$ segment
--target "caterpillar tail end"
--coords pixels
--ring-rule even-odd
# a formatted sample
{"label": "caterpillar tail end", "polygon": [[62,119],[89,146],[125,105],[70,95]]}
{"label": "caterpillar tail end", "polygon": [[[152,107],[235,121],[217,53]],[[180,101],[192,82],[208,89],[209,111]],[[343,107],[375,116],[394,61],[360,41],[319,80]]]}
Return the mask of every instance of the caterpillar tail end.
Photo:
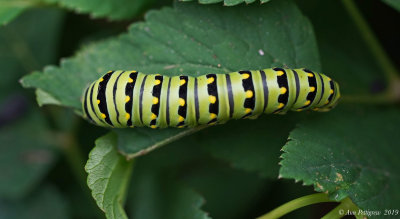
{"label": "caterpillar tail end", "polygon": [[337,82],[334,82],[334,95],[331,101],[327,104],[322,107],[318,108],[314,108],[313,110],[315,111],[322,112],[327,112],[331,110],[336,107],[336,106],[339,102],[341,95],[339,85]]}

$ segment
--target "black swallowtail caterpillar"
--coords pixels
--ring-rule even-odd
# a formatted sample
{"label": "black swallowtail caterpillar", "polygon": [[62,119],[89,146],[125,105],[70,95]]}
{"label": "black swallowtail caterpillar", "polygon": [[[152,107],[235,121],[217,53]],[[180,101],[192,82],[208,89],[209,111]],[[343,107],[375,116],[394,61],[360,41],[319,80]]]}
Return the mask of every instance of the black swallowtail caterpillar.
{"label": "black swallowtail caterpillar", "polygon": [[326,76],[306,69],[290,69],[274,68],[254,71],[240,71],[227,74],[208,74],[196,77],[186,76],[176,76],[170,77],[157,74],[145,74],[134,71],[111,71],[91,84],[85,91],[83,103],[83,109],[86,117],[96,124],[101,126],[122,128],[123,127],[146,126],[153,128],[178,127],[190,127],[205,124],[225,123],[228,119],[255,118],[264,113],[276,113],[283,114],[289,110],[300,111],[310,109],[318,111],[328,111],[336,105],[340,95],[338,84]]}

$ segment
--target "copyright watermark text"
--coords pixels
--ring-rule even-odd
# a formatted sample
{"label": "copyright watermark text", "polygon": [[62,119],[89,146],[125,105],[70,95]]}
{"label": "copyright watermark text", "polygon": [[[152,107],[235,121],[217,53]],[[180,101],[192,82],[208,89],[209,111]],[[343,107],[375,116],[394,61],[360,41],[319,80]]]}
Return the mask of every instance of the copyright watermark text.
{"label": "copyright watermark text", "polygon": [[355,211],[340,209],[339,212],[340,215],[345,215],[364,216],[368,217],[375,216],[393,216],[398,215],[400,214],[400,210],[398,209],[385,209],[384,211],[376,210],[361,210]]}

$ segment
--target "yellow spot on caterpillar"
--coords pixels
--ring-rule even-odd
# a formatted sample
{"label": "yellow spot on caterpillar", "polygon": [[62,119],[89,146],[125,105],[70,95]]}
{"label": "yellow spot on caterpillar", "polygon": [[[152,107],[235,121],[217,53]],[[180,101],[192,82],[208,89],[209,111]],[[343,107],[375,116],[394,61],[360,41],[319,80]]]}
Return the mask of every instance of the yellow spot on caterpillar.
{"label": "yellow spot on caterpillar", "polygon": [[153,120],[157,118],[157,114],[156,116],[154,113],[152,113],[151,118]]}
{"label": "yellow spot on caterpillar", "polygon": [[309,100],[307,100],[304,105],[306,106],[310,104],[312,102]]}
{"label": "yellow spot on caterpillar", "polygon": [[154,125],[149,126],[153,129],[158,128],[156,127],[158,126]]}
{"label": "yellow spot on caterpillar", "polygon": [[277,75],[280,76],[281,76],[285,73],[282,71],[277,71]]}
{"label": "yellow spot on caterpillar", "polygon": [[131,72],[131,73],[135,73],[138,72],[134,70],[132,71]]}
{"label": "yellow spot on caterpillar", "polygon": [[126,96],[125,103],[126,101],[126,103],[130,101],[130,96]]}
{"label": "yellow spot on caterpillar", "polygon": [[100,104],[100,100],[97,100],[97,104],[99,105]]}
{"label": "yellow spot on caterpillar", "polygon": [[250,108],[246,108],[245,111],[246,114],[251,112],[253,110]]}
{"label": "yellow spot on caterpillar", "polygon": [[210,94],[209,99],[210,103],[214,104],[216,101],[216,97],[211,95]]}
{"label": "yellow spot on caterpillar", "polygon": [[185,126],[183,125],[179,125],[181,126],[177,126],[177,128],[183,128]]}
{"label": "yellow spot on caterpillar", "polygon": [[125,116],[126,120],[129,120],[130,118],[130,114],[128,113],[127,112]]}
{"label": "yellow spot on caterpillar", "polygon": [[243,80],[244,79],[247,79],[251,76],[249,74],[245,73],[243,74],[242,75]]}
{"label": "yellow spot on caterpillar", "polygon": [[333,80],[329,77],[327,77],[329,81]]}
{"label": "yellow spot on caterpillar", "polygon": [[283,108],[285,104],[281,103],[280,104],[279,102],[278,109]]}
{"label": "yellow spot on caterpillar", "polygon": [[184,106],[185,104],[185,100],[183,98],[179,98],[179,104],[180,106]]}
{"label": "yellow spot on caterpillar", "polygon": [[186,80],[185,79],[181,79],[180,82],[180,84],[181,86],[185,84],[186,82]]}
{"label": "yellow spot on caterpillar", "polygon": [[100,78],[99,81],[100,82],[104,81],[104,78]]}
{"label": "yellow spot on caterpillar", "polygon": [[280,90],[281,94],[285,94],[287,91],[288,90],[284,87],[283,86]]}
{"label": "yellow spot on caterpillar", "polygon": [[102,112],[101,116],[104,120],[106,117],[107,116],[103,113]]}
{"label": "yellow spot on caterpillar", "polygon": [[330,93],[331,94],[335,93],[334,92],[331,88]]}
{"label": "yellow spot on caterpillar", "polygon": [[153,97],[153,104],[158,104],[159,100],[157,97]]}
{"label": "yellow spot on caterpillar", "polygon": [[214,77],[211,77],[207,79],[207,83],[210,84],[214,82]]}
{"label": "yellow spot on caterpillar", "polygon": [[215,113],[210,113],[210,119],[215,119],[217,116]]}
{"label": "yellow spot on caterpillar", "polygon": [[108,71],[107,74],[112,73],[112,71]]}
{"label": "yellow spot on caterpillar", "polygon": [[311,73],[307,73],[308,78],[309,77],[313,77],[314,75]]}
{"label": "yellow spot on caterpillar", "polygon": [[134,80],[131,78],[129,78],[128,81],[128,83],[132,83]]}
{"label": "yellow spot on caterpillar", "polygon": [[315,87],[310,87],[310,92],[314,92],[315,91]]}
{"label": "yellow spot on caterpillar", "polygon": [[154,74],[157,76],[162,76],[159,74]]}
{"label": "yellow spot on caterpillar", "polygon": [[252,98],[253,96],[253,92],[251,90],[247,90],[246,93],[246,98]]}
{"label": "yellow spot on caterpillar", "polygon": [[179,122],[183,122],[185,118],[181,116],[179,116],[178,120]]}
{"label": "yellow spot on caterpillar", "polygon": [[154,83],[156,85],[158,85],[162,82],[159,80],[155,80]]}

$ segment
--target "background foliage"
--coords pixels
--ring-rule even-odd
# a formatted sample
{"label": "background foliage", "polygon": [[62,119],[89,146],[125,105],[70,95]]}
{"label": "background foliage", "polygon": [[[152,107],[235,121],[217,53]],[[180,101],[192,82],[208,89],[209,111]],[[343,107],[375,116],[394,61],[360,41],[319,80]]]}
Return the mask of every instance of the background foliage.
{"label": "background foliage", "polygon": [[[339,218],[337,209],[357,209],[383,212],[387,209],[400,210],[399,144],[395,137],[400,119],[399,101],[400,80],[396,68],[400,63],[398,34],[391,29],[399,19],[400,6],[395,0],[371,1],[265,0],[203,0],[188,2],[125,0],[108,1],[92,0],[22,0],[16,1],[0,0],[0,23],[7,24],[0,27],[0,62],[2,79],[0,83],[0,171],[0,218],[112,218],[255,218],[277,208],[265,217],[270,216],[282,209],[288,213],[290,209],[276,207],[293,199],[318,192],[328,194],[315,202],[333,202],[302,208],[289,214],[289,218],[317,218],[325,215]],[[261,69],[270,67],[308,68],[326,73],[340,83],[343,99],[339,106],[330,113],[289,113],[284,116],[266,115],[256,120],[231,121],[224,125],[205,128],[152,130],[145,128],[106,130],[89,124],[81,118],[81,95],[86,85],[111,69],[133,69],[148,73],[160,73],[168,75],[187,74],[193,76],[208,73],[226,73],[242,69]]]}

